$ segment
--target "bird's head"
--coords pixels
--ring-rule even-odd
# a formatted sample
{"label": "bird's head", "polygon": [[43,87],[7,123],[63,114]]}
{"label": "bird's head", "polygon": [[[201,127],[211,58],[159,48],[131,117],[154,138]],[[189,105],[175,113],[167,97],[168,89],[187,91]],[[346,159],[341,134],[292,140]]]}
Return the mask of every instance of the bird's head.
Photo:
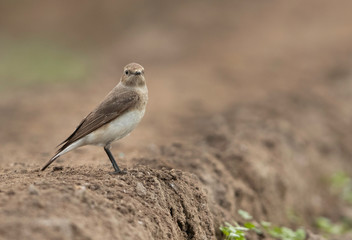
{"label": "bird's head", "polygon": [[130,63],[124,67],[124,71],[121,77],[121,83],[126,86],[131,87],[140,87],[145,85],[146,84],[144,76],[144,69],[140,64],[134,63]]}

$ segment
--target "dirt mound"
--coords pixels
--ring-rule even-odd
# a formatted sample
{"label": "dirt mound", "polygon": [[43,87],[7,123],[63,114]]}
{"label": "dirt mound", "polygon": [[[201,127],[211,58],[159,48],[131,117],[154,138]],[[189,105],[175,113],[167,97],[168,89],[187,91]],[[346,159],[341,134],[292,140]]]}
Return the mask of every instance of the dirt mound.
{"label": "dirt mound", "polygon": [[337,197],[331,194],[327,180],[337,171],[344,169],[348,171],[351,167],[349,163],[351,152],[347,147],[350,140],[341,129],[348,129],[350,123],[341,121],[342,116],[348,118],[348,112],[342,111],[337,105],[329,103],[329,98],[323,98],[318,94],[306,94],[269,97],[260,104],[243,103],[235,105],[224,112],[212,115],[205,114],[191,120],[187,119],[183,125],[193,123],[191,129],[193,138],[192,142],[180,142],[167,146],[161,146],[155,158],[149,159],[134,159],[135,165],[144,164],[158,168],[179,169],[196,174],[206,190],[210,208],[214,218],[215,230],[218,238],[222,238],[218,228],[225,220],[230,221],[234,219],[241,221],[237,213],[238,209],[243,209],[251,213],[257,221],[264,220],[292,227],[305,226],[309,229],[315,229],[315,221],[318,216],[325,216],[337,220],[348,214],[348,206],[344,205]]}
{"label": "dirt mound", "polygon": [[46,173],[41,173],[28,166],[17,166],[15,173],[11,170],[5,170],[6,173],[1,175],[1,213],[0,236],[4,239],[214,239],[214,231],[212,217],[208,208],[206,197],[196,176],[176,170],[155,170],[145,167],[129,170],[128,174],[119,176],[106,174],[106,170],[83,167],[76,169],[66,168]]}

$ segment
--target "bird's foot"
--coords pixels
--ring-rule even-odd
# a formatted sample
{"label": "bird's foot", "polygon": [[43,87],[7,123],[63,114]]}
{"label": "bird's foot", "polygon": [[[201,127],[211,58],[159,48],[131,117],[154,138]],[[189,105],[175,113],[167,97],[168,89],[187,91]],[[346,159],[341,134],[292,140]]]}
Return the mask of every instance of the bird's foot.
{"label": "bird's foot", "polygon": [[110,172],[111,175],[123,175],[127,174],[127,169],[125,169],[118,171]]}

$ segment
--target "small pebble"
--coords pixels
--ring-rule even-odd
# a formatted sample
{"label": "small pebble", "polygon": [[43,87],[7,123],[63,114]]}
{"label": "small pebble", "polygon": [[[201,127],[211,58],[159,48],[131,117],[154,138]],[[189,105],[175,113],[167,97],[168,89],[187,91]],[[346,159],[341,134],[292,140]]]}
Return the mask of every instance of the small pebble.
{"label": "small pebble", "polygon": [[36,187],[32,184],[30,184],[28,188],[28,190],[29,194],[34,195],[38,195],[39,193]]}
{"label": "small pebble", "polygon": [[139,172],[135,175],[139,178],[141,178],[145,175],[141,172]]}
{"label": "small pebble", "polygon": [[144,186],[141,182],[137,182],[136,191],[139,196],[145,196],[147,192],[146,188]]}
{"label": "small pebble", "polygon": [[86,186],[79,186],[76,188],[75,195],[80,198],[81,198],[81,200],[85,199],[86,195],[86,188],[87,190]]}

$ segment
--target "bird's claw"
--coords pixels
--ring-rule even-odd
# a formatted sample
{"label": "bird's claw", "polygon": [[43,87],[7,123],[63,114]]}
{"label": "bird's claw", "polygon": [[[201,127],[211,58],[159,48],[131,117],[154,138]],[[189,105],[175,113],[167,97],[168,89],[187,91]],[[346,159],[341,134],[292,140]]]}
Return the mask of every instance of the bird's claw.
{"label": "bird's claw", "polygon": [[127,170],[125,169],[118,171],[110,172],[111,175],[126,175],[127,174]]}

